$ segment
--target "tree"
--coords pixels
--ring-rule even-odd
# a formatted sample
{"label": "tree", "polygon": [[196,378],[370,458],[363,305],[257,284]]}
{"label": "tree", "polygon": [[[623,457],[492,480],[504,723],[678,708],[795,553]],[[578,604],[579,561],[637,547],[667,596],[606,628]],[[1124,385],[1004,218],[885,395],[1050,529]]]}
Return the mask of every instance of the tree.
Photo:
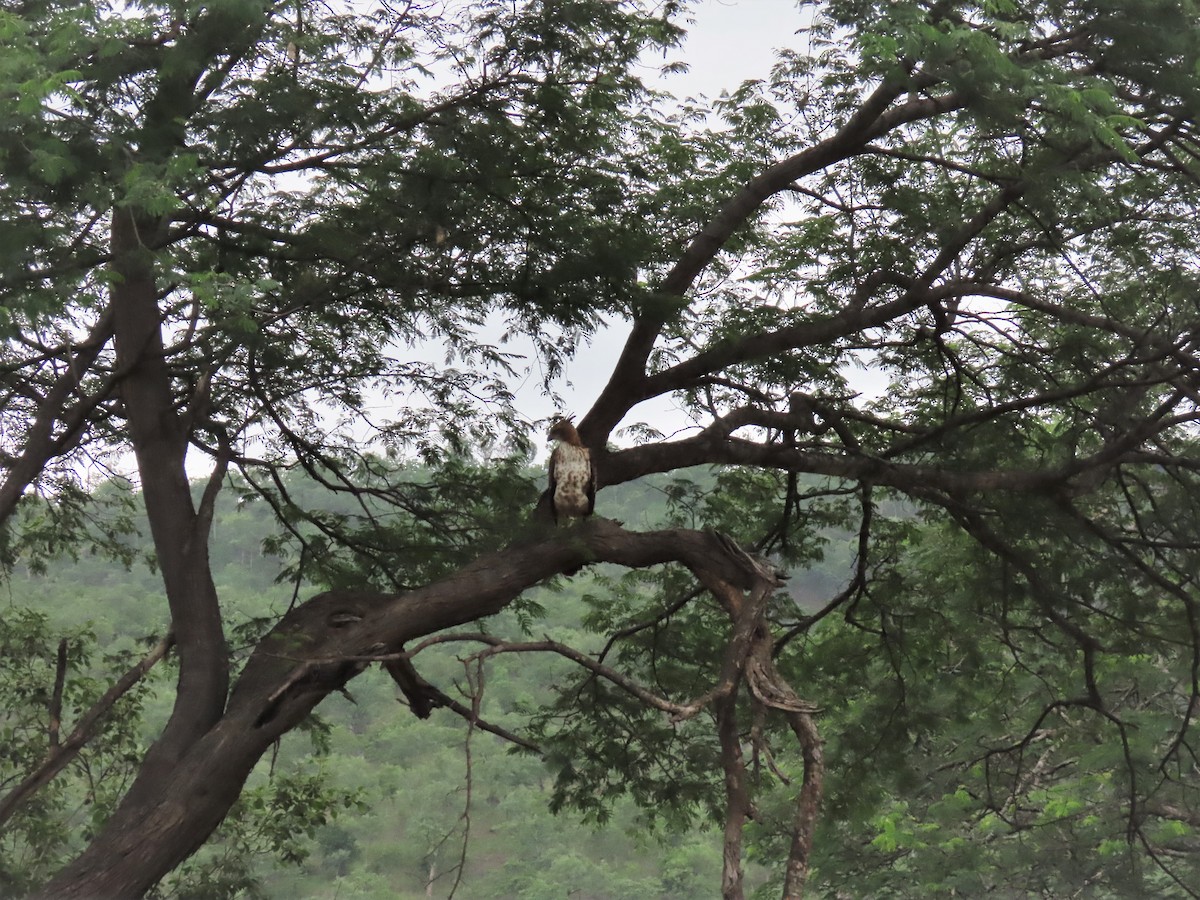
{"label": "tree", "polygon": [[[1080,882],[1192,892],[1198,805],[1194,719],[1200,704],[1200,623],[1196,593],[1196,192],[1200,35],[1191,3],[828,3],[798,11],[804,42],[782,52],[769,81],[745,84],[710,106],[672,111],[634,76],[636,61],[679,40],[678,10],[598,1],[358,6],[303,2],[27,3],[4,5],[2,225],[5,558],[29,559],[67,541],[120,551],[88,511],[87,468],[133,454],[178,660],[177,703],[128,792],[85,851],[42,888],[52,897],[140,895],[198,848],[231,808],[256,760],[321,701],[375,661],[392,671],[416,713],[454,700],[419,675],[420,649],[434,641],[472,641],[478,665],[499,652],[552,652],[580,666],[581,678],[533,722],[538,748],[558,771],[556,802],[598,817],[623,792],[672,822],[710,815],[725,829],[724,896],[741,897],[744,841],[776,850],[783,896],[799,896],[810,871],[867,878],[833,848],[865,843],[933,879],[931,867],[1041,844],[1098,847],[1117,864],[1080,873]],[[538,491],[522,474],[531,436],[504,385],[516,362],[484,326],[530,337],[546,373],[578,357],[603,321],[626,331],[606,386],[577,424],[605,488],[670,472],[673,522],[639,532],[603,518],[566,529],[531,514]],[[330,588],[286,613],[242,663],[232,658],[206,552],[213,503],[230,477],[276,509],[297,574]],[[589,625],[608,636],[600,652],[455,628],[517,604],[529,586],[601,561],[631,570],[611,579]],[[853,538],[847,584],[807,614],[780,593],[778,567],[809,567],[841,528]],[[696,421],[685,438],[616,430],[647,399],[674,397]],[[306,509],[282,475],[295,466],[354,504]],[[870,762],[892,765],[905,805],[864,813],[884,782],[852,777]],[[37,492],[53,500],[51,523],[25,529],[17,513]],[[865,396],[851,378],[861,364],[890,380],[881,397]],[[694,466],[718,466],[715,486],[687,478]],[[424,362],[416,344],[433,340],[444,363]],[[904,776],[939,774],[925,793]]]}

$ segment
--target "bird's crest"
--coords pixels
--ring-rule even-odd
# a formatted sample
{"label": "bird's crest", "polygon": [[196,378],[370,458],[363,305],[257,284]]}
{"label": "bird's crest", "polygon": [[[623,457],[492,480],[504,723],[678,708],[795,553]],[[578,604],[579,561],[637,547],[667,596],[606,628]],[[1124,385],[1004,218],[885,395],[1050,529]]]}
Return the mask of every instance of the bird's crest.
{"label": "bird's crest", "polygon": [[556,439],[573,446],[580,447],[584,446],[574,425],[569,418],[561,418],[552,426],[548,434],[551,439]]}

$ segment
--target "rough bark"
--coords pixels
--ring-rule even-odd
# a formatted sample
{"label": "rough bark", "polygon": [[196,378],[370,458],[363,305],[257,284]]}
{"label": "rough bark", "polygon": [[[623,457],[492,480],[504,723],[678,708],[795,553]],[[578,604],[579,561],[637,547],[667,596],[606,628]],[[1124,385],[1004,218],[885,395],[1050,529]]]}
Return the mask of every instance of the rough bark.
{"label": "rough bark", "polygon": [[224,705],[228,686],[228,657],[217,595],[209,569],[207,528],[196,512],[185,466],[187,432],[174,406],[170,375],[165,358],[152,257],[146,247],[153,244],[158,223],[138,218],[129,210],[115,210],[112,225],[113,262],[119,279],[112,289],[118,367],[125,372],[120,391],[139,474],[143,500],[171,614],[180,664],[177,702],[170,720],[137,779],[153,783],[170,773],[179,757],[216,721]]}

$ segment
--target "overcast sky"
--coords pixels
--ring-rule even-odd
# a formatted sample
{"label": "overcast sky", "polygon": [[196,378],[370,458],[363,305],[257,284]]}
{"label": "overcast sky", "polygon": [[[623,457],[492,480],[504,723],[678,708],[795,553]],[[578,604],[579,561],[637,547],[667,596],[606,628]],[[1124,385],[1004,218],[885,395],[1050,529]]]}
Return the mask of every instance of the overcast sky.
{"label": "overcast sky", "polygon": [[[723,90],[733,90],[745,80],[766,77],[775,59],[775,48],[795,43],[794,35],[807,16],[792,0],[702,0],[694,5],[686,42],[664,58],[647,59],[646,82],[665,62],[682,61],[688,65],[687,73],[668,76],[660,85],[679,98],[699,96],[718,97]],[[620,322],[612,328],[598,333],[554,386],[565,402],[560,410],[542,394],[541,379],[536,370],[516,388],[517,405],[528,420],[542,419],[563,411],[578,418],[587,412],[606,382],[629,328]],[[662,399],[638,405],[621,427],[645,420],[667,434],[690,425],[688,418],[669,400]]]}
{"label": "overcast sky", "polygon": [[682,59],[690,65],[688,73],[671,77],[666,86],[678,95],[701,94],[715,97],[723,90],[734,88],[744,80],[765,77],[774,61],[774,48],[789,45],[806,16],[793,0],[702,0],[693,7],[694,23],[688,27],[688,37],[680,52]]}

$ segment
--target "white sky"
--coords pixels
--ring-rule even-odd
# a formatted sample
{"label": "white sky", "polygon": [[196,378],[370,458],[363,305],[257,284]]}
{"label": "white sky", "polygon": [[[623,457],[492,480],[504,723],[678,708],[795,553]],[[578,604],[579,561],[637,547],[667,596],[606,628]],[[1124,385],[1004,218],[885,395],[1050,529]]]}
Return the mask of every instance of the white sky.
{"label": "white sky", "polygon": [[694,24],[688,26],[688,38],[678,54],[691,67],[686,74],[673,77],[664,83],[676,95],[702,94],[712,97],[718,96],[722,90],[731,90],[747,79],[766,77],[774,60],[774,49],[792,44],[795,33],[809,16],[791,0],[700,0],[693,8]]}
{"label": "white sky", "polygon": [[[652,83],[653,73],[667,62],[684,61],[689,71],[664,78],[658,85],[680,98],[700,96],[716,97],[739,86],[744,80],[766,78],[775,60],[775,49],[794,43],[795,34],[809,16],[792,0],[701,0],[693,5],[685,43],[665,58],[647,59],[646,81]],[[607,380],[628,330],[624,324],[597,333],[554,387],[564,400],[563,409],[556,409],[550,399],[543,396],[540,376],[536,370],[515,389],[518,407],[528,420],[544,419],[562,411],[580,418],[590,407]],[[667,433],[690,426],[687,416],[668,399],[645,402],[634,409],[622,427],[645,420]]]}

